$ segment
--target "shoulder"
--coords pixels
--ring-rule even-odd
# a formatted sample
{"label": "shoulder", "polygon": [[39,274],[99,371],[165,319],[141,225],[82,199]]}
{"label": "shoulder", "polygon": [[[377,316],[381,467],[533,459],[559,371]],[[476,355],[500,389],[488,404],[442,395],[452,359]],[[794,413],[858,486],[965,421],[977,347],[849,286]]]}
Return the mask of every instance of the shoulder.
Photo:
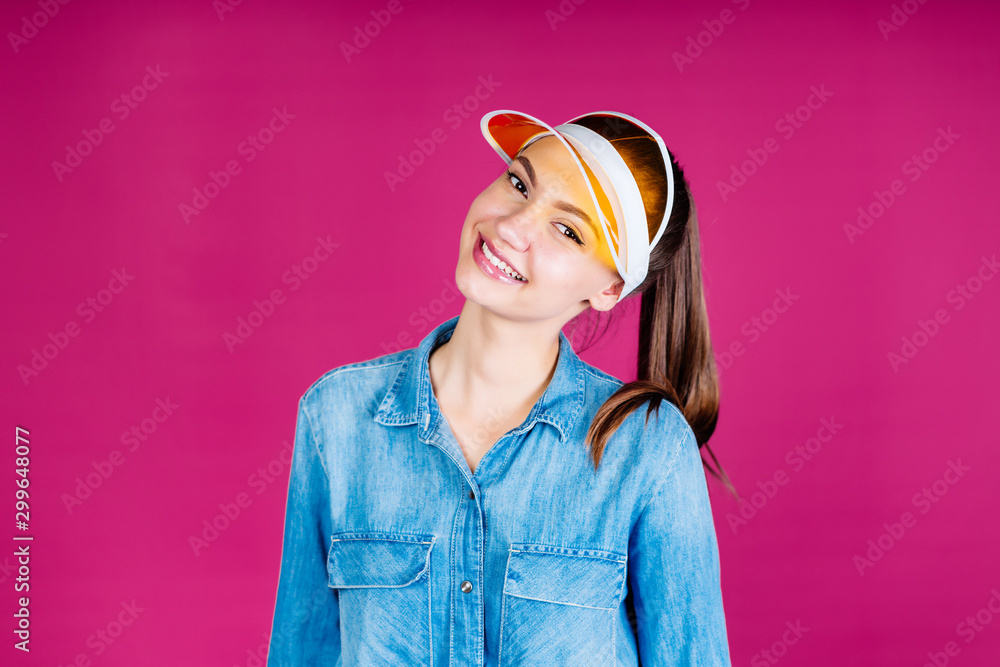
{"label": "shoulder", "polygon": [[[646,402],[629,414],[621,425],[622,434],[634,442],[641,443],[643,451],[654,455],[657,460],[669,459],[677,455],[685,445],[691,444],[697,449],[696,438],[681,409],[665,398],[647,415],[650,403]],[[626,383],[620,379],[581,360],[588,391],[596,405],[595,410]]]}
{"label": "shoulder", "polygon": [[[644,403],[629,413],[612,436],[617,443],[629,452],[628,456],[654,479],[663,479],[681,462],[681,456],[700,458],[696,437],[681,409],[665,398],[650,412],[650,400]],[[607,399],[627,383],[581,360],[584,371],[588,408],[588,414],[593,415]]]}
{"label": "shoulder", "polygon": [[300,405],[318,406],[322,404],[354,402],[364,397],[372,397],[378,394],[380,398],[388,388],[388,384],[392,382],[403,365],[408,362],[415,350],[411,348],[363,361],[342,365],[327,371],[309,385],[300,398]]}
{"label": "shoulder", "polygon": [[[651,417],[642,442],[640,458],[647,475],[647,488],[644,497],[643,507],[649,507],[654,498],[659,497],[675,508],[698,502],[707,491],[707,482],[700,449],[695,434],[680,409],[665,398]],[[636,411],[645,415],[645,406]]]}
{"label": "shoulder", "polygon": [[695,434],[680,408],[664,397],[656,406],[651,408],[652,402],[648,399],[627,415],[612,437],[625,450],[635,466],[642,471],[650,487],[655,487],[676,474],[687,475],[692,469],[699,470],[701,463],[700,453]]}
{"label": "shoulder", "polygon": [[[692,444],[697,449],[696,439],[690,425],[680,409],[664,397],[647,417],[650,401],[646,402],[631,412],[622,423],[615,435],[641,445],[640,449],[660,461],[672,458],[687,444]],[[618,378],[580,359],[588,405],[588,414],[594,414],[600,406],[626,383]]]}
{"label": "shoulder", "polygon": [[665,475],[674,471],[685,457],[689,458],[694,457],[700,459],[700,455],[696,437],[689,423],[679,407],[664,398],[650,420],[651,424],[650,435],[646,444],[654,455],[651,462],[661,467],[661,473]]}

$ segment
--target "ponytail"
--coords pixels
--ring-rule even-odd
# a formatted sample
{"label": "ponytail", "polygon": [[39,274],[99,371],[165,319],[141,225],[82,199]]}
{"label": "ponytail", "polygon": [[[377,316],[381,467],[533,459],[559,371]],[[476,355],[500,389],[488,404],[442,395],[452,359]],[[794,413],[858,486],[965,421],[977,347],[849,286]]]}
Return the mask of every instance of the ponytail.
{"label": "ponytail", "polygon": [[[719,380],[712,350],[702,277],[697,215],[683,172],[675,162],[671,163],[677,188],[668,225],[656,247],[652,249],[646,279],[635,291],[640,294],[637,379],[622,386],[599,408],[588,430],[586,440],[596,471],[608,440],[629,414],[648,403],[646,419],[666,399],[681,411],[693,432],[699,448],[708,452],[714,467],[702,456],[703,466],[738,498],[737,492],[707,442],[716,428],[719,409]],[[617,146],[634,171],[646,175],[646,184],[640,183],[649,220],[662,220],[665,207],[664,198],[645,194],[665,192],[665,178],[656,188],[651,142],[634,142]]]}

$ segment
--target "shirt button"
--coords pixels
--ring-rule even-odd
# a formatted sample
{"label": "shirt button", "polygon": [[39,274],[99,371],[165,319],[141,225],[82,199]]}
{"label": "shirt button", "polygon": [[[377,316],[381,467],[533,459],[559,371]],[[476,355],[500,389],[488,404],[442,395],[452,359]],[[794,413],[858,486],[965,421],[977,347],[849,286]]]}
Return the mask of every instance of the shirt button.
{"label": "shirt button", "polygon": [[460,586],[463,593],[468,593],[472,591],[473,587],[472,583],[468,581],[463,581]]}
{"label": "shirt button", "polygon": [[474,491],[470,489],[469,493],[469,497],[470,499],[474,499],[475,498]]}

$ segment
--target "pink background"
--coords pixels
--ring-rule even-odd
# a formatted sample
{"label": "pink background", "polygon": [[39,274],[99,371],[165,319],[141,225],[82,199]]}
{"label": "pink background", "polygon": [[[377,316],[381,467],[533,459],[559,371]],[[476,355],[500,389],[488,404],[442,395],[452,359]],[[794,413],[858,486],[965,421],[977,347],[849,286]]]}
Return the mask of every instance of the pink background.
{"label": "pink background", "polygon": [[[595,109],[623,110],[656,127],[686,169],[698,204],[713,341],[721,364],[722,410],[713,445],[749,505],[742,508],[711,481],[733,665],[884,665],[987,664],[1000,653],[1000,620],[986,605],[1000,585],[996,422],[1000,280],[983,260],[1000,251],[995,206],[980,194],[997,190],[998,8],[990,2],[904,2],[891,32],[892,3],[711,2],[697,3],[518,2],[469,7],[440,2],[348,3],[244,1],[221,14],[211,0],[161,3],[68,2],[34,32],[22,20],[42,10],[38,2],[5,2],[0,14],[4,34],[0,241],[5,323],[2,371],[7,547],[0,548],[1,663],[50,665],[258,665],[271,626],[287,482],[286,445],[293,437],[296,400],[312,381],[333,367],[416,345],[431,327],[460,312],[461,298],[452,288],[458,233],[473,197],[498,175],[503,164],[479,134],[479,117],[493,108],[519,109],[555,123]],[[14,593],[14,427],[31,430],[31,656],[12,650]],[[582,353],[585,359],[625,380],[634,378],[634,310],[616,336]],[[238,171],[188,223],[180,210],[231,161]],[[276,290],[280,301],[231,352],[224,337]],[[434,151],[391,189],[384,176],[438,129]],[[190,538],[240,498],[240,515],[195,553]],[[106,119],[114,127],[67,173],[53,168]],[[373,15],[392,18],[348,61],[341,49]],[[240,145],[271,123],[275,108],[289,114],[252,161]],[[891,202],[852,243],[844,229],[879,198]],[[754,154],[768,159],[723,197],[718,186]],[[25,383],[18,369],[44,348],[52,359]],[[66,505],[80,482],[113,469],[85,499]],[[916,354],[894,370],[889,358],[916,335]],[[860,571],[857,560],[881,540],[885,552]],[[926,152],[927,171],[907,171],[907,161]],[[785,289],[793,298],[782,314],[770,309]],[[318,237],[336,248],[313,262]],[[129,283],[103,292],[123,266]],[[286,274],[305,260],[308,280]],[[145,440],[121,439],[135,425]],[[946,476],[950,461],[969,469]],[[842,425],[831,437],[822,420]],[[91,314],[87,299],[105,300]]]}

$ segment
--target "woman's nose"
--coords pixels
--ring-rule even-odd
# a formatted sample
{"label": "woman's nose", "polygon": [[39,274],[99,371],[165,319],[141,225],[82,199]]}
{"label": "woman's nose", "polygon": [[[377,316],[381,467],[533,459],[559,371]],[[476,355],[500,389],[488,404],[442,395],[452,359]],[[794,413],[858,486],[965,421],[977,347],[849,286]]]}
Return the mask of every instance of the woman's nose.
{"label": "woman's nose", "polygon": [[497,218],[495,225],[498,235],[508,246],[520,252],[525,251],[537,238],[544,223],[539,210],[528,203]]}

